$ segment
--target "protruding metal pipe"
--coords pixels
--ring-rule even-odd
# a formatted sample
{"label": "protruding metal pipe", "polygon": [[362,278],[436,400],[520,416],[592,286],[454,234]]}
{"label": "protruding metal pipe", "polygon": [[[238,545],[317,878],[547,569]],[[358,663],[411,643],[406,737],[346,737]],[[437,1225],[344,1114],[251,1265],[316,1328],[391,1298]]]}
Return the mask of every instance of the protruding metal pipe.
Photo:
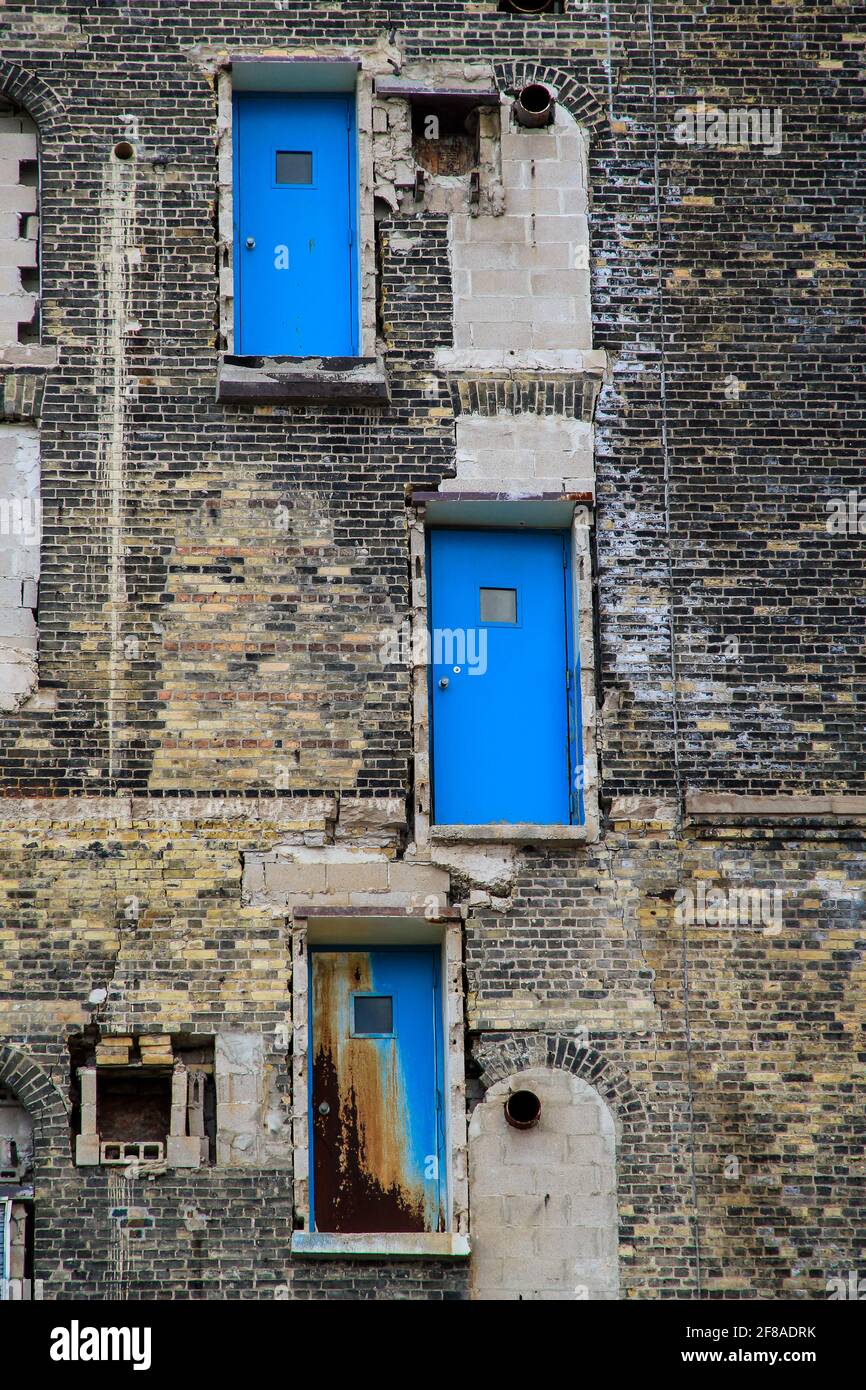
{"label": "protruding metal pipe", "polygon": [[525,1130],[533,1127],[538,1123],[541,1112],[541,1101],[535,1093],[527,1090],[520,1090],[511,1093],[505,1102],[504,1109],[505,1117],[508,1124],[517,1129]]}
{"label": "protruding metal pipe", "polygon": [[551,123],[554,119],[555,99],[549,90],[541,84],[530,84],[521,90],[514,104],[514,113],[518,122],[525,127],[542,127]]}

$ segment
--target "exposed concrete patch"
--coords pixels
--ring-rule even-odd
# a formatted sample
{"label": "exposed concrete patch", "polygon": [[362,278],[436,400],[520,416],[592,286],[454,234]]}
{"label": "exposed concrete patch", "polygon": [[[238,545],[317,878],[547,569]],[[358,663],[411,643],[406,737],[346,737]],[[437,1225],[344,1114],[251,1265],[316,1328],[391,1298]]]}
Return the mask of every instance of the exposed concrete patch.
{"label": "exposed concrete patch", "polygon": [[37,633],[36,614],[40,571],[41,497],[39,434],[35,427],[22,424],[0,424],[0,710],[9,712],[19,708],[37,687]]}
{"label": "exposed concrete patch", "polygon": [[516,484],[525,487],[531,484],[538,493],[566,490],[593,490],[593,426],[583,421],[561,416],[516,415],[460,415],[456,421],[456,478],[447,482],[448,491],[507,491]]}

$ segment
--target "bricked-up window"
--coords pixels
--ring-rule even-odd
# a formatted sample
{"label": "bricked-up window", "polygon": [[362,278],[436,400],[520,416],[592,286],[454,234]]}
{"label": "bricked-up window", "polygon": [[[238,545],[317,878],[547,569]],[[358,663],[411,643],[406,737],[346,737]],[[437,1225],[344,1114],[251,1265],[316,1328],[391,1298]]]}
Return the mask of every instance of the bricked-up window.
{"label": "bricked-up window", "polygon": [[76,1162],[80,1165],[124,1165],[131,1162],[163,1163],[171,1167],[197,1167],[212,1160],[215,1141],[214,1040],[164,1035],[82,1035],[70,1043],[74,1101],[73,1122]]}
{"label": "bricked-up window", "polygon": [[39,161],[37,125],[26,111],[5,97],[0,96],[0,350],[19,344],[39,343],[40,333],[39,204]]}

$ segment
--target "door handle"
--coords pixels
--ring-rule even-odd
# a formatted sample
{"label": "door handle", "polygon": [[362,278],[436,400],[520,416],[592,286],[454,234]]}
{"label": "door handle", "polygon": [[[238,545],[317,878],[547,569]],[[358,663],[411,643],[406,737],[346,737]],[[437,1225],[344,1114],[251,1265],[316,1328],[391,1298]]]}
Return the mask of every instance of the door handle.
{"label": "door handle", "polygon": [[254,249],[256,244],[255,239],[251,236],[246,237],[246,248],[250,250]]}
{"label": "door handle", "polygon": [[445,690],[449,685],[449,679],[446,677],[444,677],[439,680],[438,684],[440,689]]}
{"label": "door handle", "polygon": [[330,1106],[328,1102],[324,1101],[318,1105],[318,1113],[323,1116],[329,1115],[330,1111]]}

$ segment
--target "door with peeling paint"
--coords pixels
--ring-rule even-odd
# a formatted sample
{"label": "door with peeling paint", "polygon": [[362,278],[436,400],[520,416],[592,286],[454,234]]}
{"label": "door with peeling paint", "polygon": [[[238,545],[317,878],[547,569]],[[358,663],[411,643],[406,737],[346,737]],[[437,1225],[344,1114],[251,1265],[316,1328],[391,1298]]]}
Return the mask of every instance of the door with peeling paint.
{"label": "door with peeling paint", "polygon": [[312,1175],[311,1205],[317,1231],[351,1233],[440,1231],[446,1228],[445,1126],[442,1084],[443,1058],[439,951],[435,948],[380,948],[365,950],[318,948],[310,951]]}
{"label": "door with peeling paint", "polygon": [[314,94],[241,92],[234,97],[235,350],[239,355],[350,356],[357,354],[357,275],[355,115],[353,95],[344,93]]}

